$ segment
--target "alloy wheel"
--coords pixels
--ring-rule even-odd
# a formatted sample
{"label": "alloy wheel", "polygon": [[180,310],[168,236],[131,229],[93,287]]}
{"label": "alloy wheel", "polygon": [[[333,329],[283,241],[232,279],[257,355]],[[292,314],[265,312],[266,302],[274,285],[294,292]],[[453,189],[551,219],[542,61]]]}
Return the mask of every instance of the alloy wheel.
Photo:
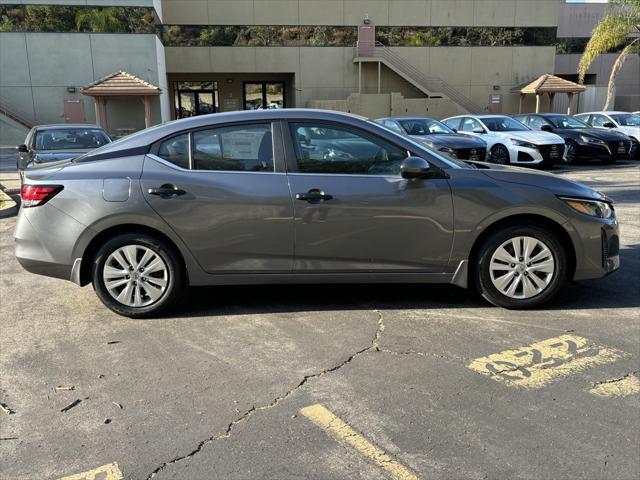
{"label": "alloy wheel", "polygon": [[491,160],[495,163],[504,165],[509,164],[509,152],[505,147],[501,146],[497,146],[492,150],[491,155]]}
{"label": "alloy wheel", "polygon": [[565,164],[570,164],[574,163],[576,154],[576,146],[570,143],[567,143],[563,156],[563,160]]}
{"label": "alloy wheel", "polygon": [[157,302],[165,293],[169,280],[169,270],[166,263],[158,253],[142,245],[125,245],[111,253],[104,264],[102,275],[105,287],[109,293],[117,302],[130,307],[145,307]]}
{"label": "alloy wheel", "polygon": [[509,239],[500,245],[494,252],[490,261],[490,277],[494,287],[502,294],[510,298],[519,299],[529,299],[543,292],[549,285],[553,279],[556,268],[554,257],[548,246],[543,242],[535,238],[527,236],[518,236]]}

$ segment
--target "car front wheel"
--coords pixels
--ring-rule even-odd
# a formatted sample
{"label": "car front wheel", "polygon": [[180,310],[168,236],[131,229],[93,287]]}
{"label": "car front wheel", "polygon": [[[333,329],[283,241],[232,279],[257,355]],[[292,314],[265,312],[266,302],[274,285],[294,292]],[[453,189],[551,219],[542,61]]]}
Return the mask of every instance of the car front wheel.
{"label": "car front wheel", "polygon": [[121,315],[133,318],[143,318],[158,314],[177,302],[184,280],[182,264],[174,249],[161,240],[145,234],[123,234],[115,237],[106,242],[96,254],[93,267],[93,286],[100,300],[111,310]]}
{"label": "car front wheel", "polygon": [[494,305],[512,309],[535,308],[551,300],[561,288],[566,276],[567,263],[566,252],[561,243],[555,235],[543,227],[531,226],[515,226],[500,230],[489,237],[481,246],[475,270],[476,283],[483,297]]}
{"label": "car front wheel", "polygon": [[490,162],[504,165],[508,165],[510,162],[510,155],[508,150],[505,146],[501,145],[496,145],[491,149],[490,158]]}

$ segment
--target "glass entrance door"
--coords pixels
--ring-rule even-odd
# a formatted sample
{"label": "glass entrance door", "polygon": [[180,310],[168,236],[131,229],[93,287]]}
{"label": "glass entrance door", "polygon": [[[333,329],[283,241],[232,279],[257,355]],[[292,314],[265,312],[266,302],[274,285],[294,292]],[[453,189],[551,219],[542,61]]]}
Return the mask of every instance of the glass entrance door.
{"label": "glass entrance door", "polygon": [[269,109],[277,109],[286,107],[285,100],[285,82],[244,82],[244,110]]}
{"label": "glass entrance door", "polygon": [[217,82],[175,82],[175,100],[176,118],[185,118],[200,115],[214,113],[218,111],[218,97]]}

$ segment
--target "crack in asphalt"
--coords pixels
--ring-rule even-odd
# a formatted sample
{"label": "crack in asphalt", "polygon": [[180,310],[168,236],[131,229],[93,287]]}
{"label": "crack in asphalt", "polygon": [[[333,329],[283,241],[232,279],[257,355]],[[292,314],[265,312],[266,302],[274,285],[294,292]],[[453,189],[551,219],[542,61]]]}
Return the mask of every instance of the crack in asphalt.
{"label": "crack in asphalt", "polygon": [[593,384],[593,388],[599,385],[607,384],[611,384],[620,382],[632,376],[638,376],[638,371],[633,371],[621,377],[613,379],[603,381],[599,382]]}
{"label": "crack in asphalt", "polygon": [[258,406],[253,406],[231,422],[227,426],[224,431],[208,438],[202,441],[190,452],[163,463],[151,472],[145,479],[150,480],[169,466],[191,458],[200,453],[205,446],[218,440],[229,438],[233,433],[234,428],[239,424],[244,422],[255,413],[264,410],[270,409],[276,406],[281,402],[294,394],[310,381],[336,371],[348,364],[357,357],[370,351],[382,351],[379,346],[379,340],[385,328],[383,315],[378,309],[373,310],[379,317],[377,322],[375,331],[370,345],[357,351],[338,364],[313,374],[307,375],[295,386],[266,404]]}

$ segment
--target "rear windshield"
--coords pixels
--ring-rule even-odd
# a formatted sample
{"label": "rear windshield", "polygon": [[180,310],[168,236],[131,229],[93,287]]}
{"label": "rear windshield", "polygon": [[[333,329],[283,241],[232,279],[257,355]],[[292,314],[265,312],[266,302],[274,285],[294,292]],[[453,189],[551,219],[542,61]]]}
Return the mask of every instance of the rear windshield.
{"label": "rear windshield", "polygon": [[111,142],[110,138],[103,130],[95,128],[62,128],[58,129],[40,130],[36,132],[35,141],[35,150],[81,150],[97,148]]}

